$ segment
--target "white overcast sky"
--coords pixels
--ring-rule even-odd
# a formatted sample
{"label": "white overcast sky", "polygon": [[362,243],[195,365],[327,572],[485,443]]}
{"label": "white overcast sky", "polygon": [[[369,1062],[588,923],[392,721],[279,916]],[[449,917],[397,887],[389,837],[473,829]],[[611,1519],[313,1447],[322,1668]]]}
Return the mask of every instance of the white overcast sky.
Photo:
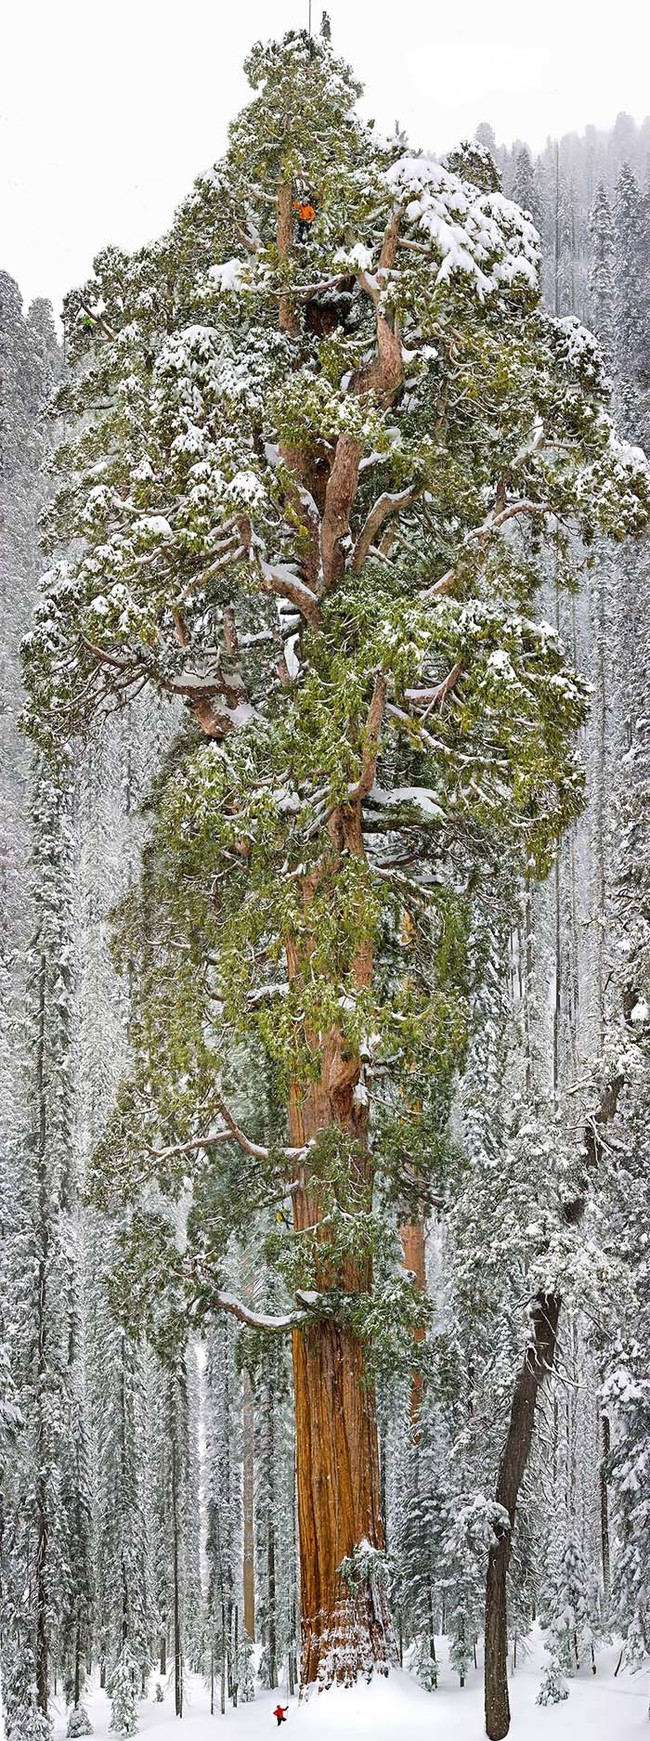
{"label": "white overcast sky", "polygon": [[[163,231],[195,175],[223,151],[228,120],[247,98],[241,63],[251,43],[307,22],[307,0],[63,0],[5,0],[0,36],[0,265],[18,280],[25,299],[48,295],[58,310],[65,290],[88,275],[94,252],[108,241],[134,247]],[[547,135],[611,124],[623,109],[640,121],[650,110],[650,0],[451,0],[328,0],[335,47],[350,60],[366,87],[361,109],[388,131],[397,119],[415,143],[443,151],[488,119],[502,142],[523,136],[539,148]],[[319,24],[323,0],[313,0],[314,24]]]}

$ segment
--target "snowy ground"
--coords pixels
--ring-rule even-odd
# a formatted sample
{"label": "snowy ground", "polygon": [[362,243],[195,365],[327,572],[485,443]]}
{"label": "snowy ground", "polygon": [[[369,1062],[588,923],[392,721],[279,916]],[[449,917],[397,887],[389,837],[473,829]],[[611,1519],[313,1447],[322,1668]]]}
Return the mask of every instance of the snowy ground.
{"label": "snowy ground", "polygon": [[[288,1741],[365,1741],[477,1741],[484,1741],[481,1675],[477,1672],[462,1692],[444,1666],[439,1689],[428,1695],[407,1674],[399,1673],[353,1690],[335,1690],[300,1703],[289,1700],[286,1688],[280,1688],[281,1703],[290,1707],[282,1735]],[[510,1741],[647,1741],[650,1672],[634,1677],[613,1674],[619,1652],[612,1650],[601,1655],[596,1678],[589,1674],[572,1681],[569,1699],[559,1705],[541,1708],[534,1704],[540,1680],[540,1651],[535,1651],[511,1679],[512,1724]],[[259,1741],[278,1732],[272,1713],[279,1691],[259,1693],[253,1703],[210,1717],[208,1693],[199,1677],[187,1676],[186,1709],[180,1733],[174,1717],[172,1692],[168,1687],[163,1705],[149,1698],[140,1704],[140,1735],[154,1741],[219,1741]],[[86,1701],[98,1741],[108,1741],[109,1704],[104,1694],[94,1686]],[[61,1709],[55,1723],[56,1741],[65,1735],[65,1716]]]}

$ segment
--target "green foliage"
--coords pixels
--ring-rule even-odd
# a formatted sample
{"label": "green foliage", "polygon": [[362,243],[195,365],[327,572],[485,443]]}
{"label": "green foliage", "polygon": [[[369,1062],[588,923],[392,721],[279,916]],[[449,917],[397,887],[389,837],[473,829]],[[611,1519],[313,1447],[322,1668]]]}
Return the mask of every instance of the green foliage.
{"label": "green foliage", "polygon": [[[534,600],[551,562],[560,585],[574,587],[597,530],[622,538],[647,524],[650,494],[644,456],[618,442],[607,410],[608,388],[595,341],[573,320],[553,321],[539,308],[537,233],[498,189],[488,154],[464,150],[446,167],[382,140],[356,116],[359,87],[324,35],[290,32],[281,42],[255,46],[246,65],[254,97],[231,127],[225,160],[197,182],[164,240],[131,256],[108,248],[66,310],[71,368],[60,398],[72,435],[57,457],[61,483],[46,528],[53,561],[24,651],[28,728],[47,751],[65,759],[92,721],[147,687],[191,715],[155,785],[141,882],[115,913],[115,956],[132,983],[132,1071],[93,1163],[91,1194],[106,1209],[130,1204],[117,1309],[148,1321],[161,1347],[171,1346],[188,1314],[204,1317],[221,1281],[228,1243],[254,1214],[289,1210],[296,1159],[287,1155],[287,1106],[309,1101],[329,1046],[350,1070],[351,1105],[306,1157],[315,1225],[271,1234],[266,1254],[289,1290],[316,1294],[318,1311],[347,1315],[360,1335],[398,1367],[420,1308],[398,1265],[394,1230],[403,1210],[427,1204],[458,1163],[446,1129],[455,1075],[465,1056],[479,962],[470,963],[470,922],[491,877],[544,876],[584,794],[575,748],[588,694]],[[193,1201],[182,1259],[165,1199],[178,1201],[189,1179]],[[291,231],[292,198],[308,190],[317,210],[306,246]],[[222,1129],[227,1101],[255,1146],[200,1143]],[[399,377],[394,390],[376,365],[388,348]],[[352,480],[347,507],[332,508],[341,476]],[[344,1129],[363,1128],[364,1167]]]}

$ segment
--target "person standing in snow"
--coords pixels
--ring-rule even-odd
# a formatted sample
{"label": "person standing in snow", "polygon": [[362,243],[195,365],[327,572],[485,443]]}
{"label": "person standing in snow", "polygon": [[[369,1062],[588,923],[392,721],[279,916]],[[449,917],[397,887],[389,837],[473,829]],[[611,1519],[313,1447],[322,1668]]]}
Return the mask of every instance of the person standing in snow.
{"label": "person standing in snow", "polygon": [[286,1721],[286,1713],[289,1707],[282,1707],[279,1703],[273,1713],[277,1720],[278,1727],[279,1726]]}

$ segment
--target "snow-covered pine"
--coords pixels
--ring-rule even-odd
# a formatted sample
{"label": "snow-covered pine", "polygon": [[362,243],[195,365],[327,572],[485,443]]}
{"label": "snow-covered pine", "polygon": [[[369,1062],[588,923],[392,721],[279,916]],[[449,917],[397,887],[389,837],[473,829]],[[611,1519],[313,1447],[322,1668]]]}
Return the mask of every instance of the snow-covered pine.
{"label": "snow-covered pine", "polygon": [[551,1662],[558,1663],[565,1675],[575,1674],[586,1664],[590,1664],[595,1674],[594,1648],[598,1626],[598,1617],[594,1607],[594,1592],[590,1584],[584,1558],[566,1514],[554,1520],[553,1539],[546,1563],[546,1576],[542,1591],[541,1618]]}
{"label": "snow-covered pine", "polygon": [[89,1483],[86,1457],[85,1402],[79,1334],[79,1289],[78,1206],[72,1124],[72,984],[70,819],[69,795],[38,762],[33,773],[31,874],[30,878],[32,935],[25,963],[22,1129],[16,1159],[7,1257],[11,1307],[10,1360],[20,1411],[20,1432],[4,1490],[9,1562],[5,1584],[5,1626],[16,1627],[20,1615],[21,1645],[15,1640],[10,1669],[23,1677],[22,1703],[9,1689],[13,1729],[30,1722],[34,1696],[20,1667],[20,1650],[32,1666],[38,1710],[47,1717],[51,1676],[60,1669],[70,1700],[78,1704],[90,1648],[91,1574]]}

